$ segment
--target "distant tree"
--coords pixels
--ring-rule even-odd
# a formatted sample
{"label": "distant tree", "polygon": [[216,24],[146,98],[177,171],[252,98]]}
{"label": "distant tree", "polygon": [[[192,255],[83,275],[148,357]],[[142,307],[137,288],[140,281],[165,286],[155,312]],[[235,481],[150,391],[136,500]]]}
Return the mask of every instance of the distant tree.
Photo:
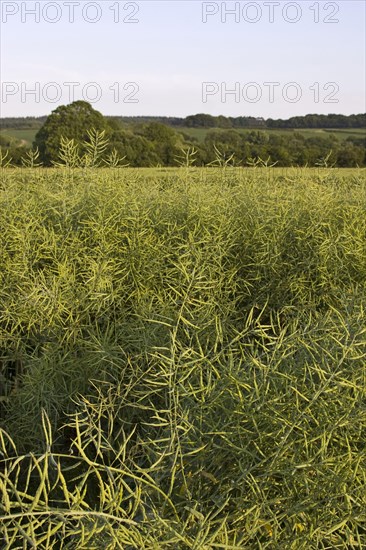
{"label": "distant tree", "polygon": [[131,131],[120,130],[116,130],[111,134],[110,139],[109,149],[115,149],[121,157],[126,157],[126,161],[133,167],[145,167],[156,166],[157,164],[161,164],[161,160],[154,149],[153,143],[141,135],[134,135]]}
{"label": "distant tree", "polygon": [[102,114],[94,109],[90,104],[84,101],[77,101],[66,106],[60,106],[49,115],[45,123],[37,133],[35,137],[34,146],[38,148],[40,155],[40,160],[46,165],[51,165],[53,161],[57,162],[61,138],[74,139],[76,144],[80,144],[88,139],[87,132],[93,128],[98,131],[109,130],[109,126],[106,120]]}
{"label": "distant tree", "polygon": [[216,127],[218,124],[217,118],[213,116],[208,114],[201,113],[199,114],[187,116],[185,120],[185,125],[188,127]]}
{"label": "distant tree", "polygon": [[177,132],[172,128],[163,124],[155,122],[143,125],[141,128],[136,129],[136,132],[146,139],[152,144],[154,152],[158,156],[160,164],[167,166],[172,166],[176,164],[175,160],[181,151],[181,149],[185,144],[182,135]]}
{"label": "distant tree", "polygon": [[9,148],[14,140],[9,136],[0,134],[0,147],[5,148]]}
{"label": "distant tree", "polygon": [[26,155],[29,150],[29,148],[15,139],[9,136],[0,134],[0,148],[4,156],[7,152],[7,160],[11,159],[11,165],[18,166],[22,166],[22,159],[24,155]]}
{"label": "distant tree", "polygon": [[256,130],[254,130],[249,133],[247,137],[248,141],[252,144],[261,145],[266,145],[269,141],[269,135],[267,132]]}
{"label": "distant tree", "polygon": [[365,151],[362,147],[357,147],[347,143],[338,151],[337,160],[337,165],[340,167],[353,167],[360,166],[364,165],[366,159],[365,156]]}
{"label": "distant tree", "polygon": [[346,139],[346,143],[350,143],[356,146],[362,147],[366,149],[366,137],[362,136],[350,136]]}
{"label": "distant tree", "polygon": [[215,158],[215,151],[214,147],[218,148],[223,156],[227,159],[233,154],[237,162],[240,162],[247,156],[248,150],[246,149],[244,136],[234,129],[230,129],[228,130],[211,130],[207,133],[204,144],[207,152],[206,156],[211,163]]}
{"label": "distant tree", "polygon": [[217,117],[216,116],[216,121],[217,127],[222,128],[232,128],[233,124],[232,125],[232,120],[229,118],[221,115]]}

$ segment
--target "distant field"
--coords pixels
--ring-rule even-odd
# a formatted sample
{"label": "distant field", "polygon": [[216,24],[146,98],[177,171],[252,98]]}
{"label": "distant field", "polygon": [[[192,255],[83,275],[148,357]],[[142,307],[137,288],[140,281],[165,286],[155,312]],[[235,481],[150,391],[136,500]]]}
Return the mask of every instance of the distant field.
{"label": "distant field", "polygon": [[24,141],[27,146],[31,146],[33,142],[38,129],[31,129],[27,128],[29,129],[12,129],[0,130],[0,135],[8,137],[12,137],[20,142]]}
{"label": "distant field", "polygon": [[[274,129],[268,129],[258,130],[271,134],[271,133],[290,136],[295,132],[299,133],[308,138],[313,137],[326,137],[333,133],[339,140],[345,140],[349,137],[366,137],[366,129],[358,128],[360,129],[284,129]],[[212,131],[224,131],[220,128],[198,128],[182,127],[177,129],[177,131],[181,131],[190,136],[197,139],[201,143],[203,143],[207,134]],[[245,135],[253,131],[253,129],[235,129],[240,133]]]}

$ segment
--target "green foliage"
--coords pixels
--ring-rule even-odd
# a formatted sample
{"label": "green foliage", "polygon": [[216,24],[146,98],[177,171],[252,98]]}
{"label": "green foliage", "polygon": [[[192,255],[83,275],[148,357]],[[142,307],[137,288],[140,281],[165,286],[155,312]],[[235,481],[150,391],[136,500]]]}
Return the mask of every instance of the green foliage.
{"label": "green foliage", "polygon": [[9,550],[23,548],[160,550],[290,548],[295,550],[358,549],[366,546],[365,372],[366,192],[364,170],[342,171],[330,168],[280,170],[262,160],[262,168],[193,168],[187,150],[183,170],[86,169],[3,170],[0,199],[0,382],[0,494],[1,546]]}
{"label": "green foliage", "polygon": [[[47,119],[45,123],[37,133],[35,139],[35,144],[39,149],[41,161],[48,166],[58,161],[59,151],[61,143],[61,138],[72,140],[78,145],[87,142],[90,137],[88,133],[92,127],[97,132],[102,132],[108,130],[108,125],[106,120],[101,113],[93,109],[91,105],[84,101],[77,101],[69,105],[57,107]],[[81,154],[88,154],[88,149],[81,151]]]}
{"label": "green foliage", "polygon": [[[120,116],[107,117],[109,124],[114,127],[120,124],[128,124],[156,122],[175,127],[212,128],[287,128],[297,129],[299,128],[332,129],[365,129],[366,125],[366,114],[355,114],[351,115],[331,114],[325,115],[311,114],[304,116],[292,117],[286,120],[280,119],[275,120],[270,118],[266,120],[260,117],[241,116],[237,117],[214,116],[207,114],[201,113],[194,115],[190,115],[184,118],[175,117],[143,116],[132,117]],[[44,123],[47,117],[8,117],[0,119],[0,125],[1,129],[20,131],[27,129],[38,129]]]}
{"label": "green foliage", "polygon": [[137,132],[151,143],[154,151],[158,158],[160,163],[165,166],[171,166],[175,165],[175,159],[179,154],[183,146],[183,142],[180,135],[171,128],[163,124],[153,122],[136,129]]}
{"label": "green foliage", "polygon": [[144,137],[139,135],[136,135],[130,131],[126,131],[120,129],[120,130],[112,132],[110,139],[110,154],[114,149],[120,157],[125,158],[132,167],[148,167],[155,166],[160,163],[161,165],[161,160],[154,150],[153,144]]}
{"label": "green foliage", "polygon": [[[59,154],[66,142],[61,143],[62,138],[75,147],[80,158],[66,161],[70,165],[91,167],[104,165],[107,157],[112,164],[118,158],[126,160],[125,164],[135,167],[175,166],[181,162],[180,157],[181,151],[196,148],[195,163],[199,166],[217,164],[217,150],[224,162],[231,157],[237,165],[247,166],[250,159],[269,158],[279,166],[317,166],[332,152],[329,162],[336,167],[361,167],[366,165],[365,141],[362,132],[363,115],[344,117],[339,115],[295,117],[287,121],[275,121],[245,117],[231,118],[201,114],[179,119],[152,117],[129,118],[117,117],[104,117],[86,102],[78,101],[69,105],[58,107],[47,119],[35,138],[35,146],[40,152],[39,161],[46,166],[65,164]],[[28,162],[24,146],[27,142],[23,138],[20,142],[6,135],[0,137],[0,145],[8,149],[14,165],[21,165]],[[24,120],[25,132],[33,131],[35,120]],[[334,127],[340,130],[328,130],[330,122]],[[273,128],[278,128],[279,132],[272,132]],[[96,133],[90,136],[90,130]]]}

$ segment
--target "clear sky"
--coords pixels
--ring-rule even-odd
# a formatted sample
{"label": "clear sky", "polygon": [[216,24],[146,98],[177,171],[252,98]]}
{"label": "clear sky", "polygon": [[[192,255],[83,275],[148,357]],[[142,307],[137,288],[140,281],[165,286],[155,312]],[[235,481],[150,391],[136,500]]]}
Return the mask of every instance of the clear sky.
{"label": "clear sky", "polygon": [[37,116],[48,114],[59,105],[78,99],[90,101],[96,109],[107,115],[149,115],[182,116],[203,112],[215,115],[285,118],[310,113],[339,113],[348,114],[365,112],[365,50],[366,4],[364,0],[310,1],[203,2],[198,0],[164,1],[149,0],[132,2],[114,0],[90,1],[1,1],[1,116]]}

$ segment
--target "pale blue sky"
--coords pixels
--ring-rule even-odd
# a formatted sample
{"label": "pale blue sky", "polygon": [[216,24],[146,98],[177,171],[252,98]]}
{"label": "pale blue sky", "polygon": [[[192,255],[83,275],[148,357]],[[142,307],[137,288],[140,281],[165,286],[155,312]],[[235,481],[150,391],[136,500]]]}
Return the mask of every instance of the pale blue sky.
{"label": "pale blue sky", "polygon": [[[365,2],[361,0],[277,2],[202,2],[198,0],[166,1],[149,0],[132,2],[102,0],[98,2],[78,1],[1,1],[1,77],[2,81],[1,116],[47,115],[59,105],[68,103],[70,99],[92,99],[97,92],[100,96],[93,106],[106,115],[151,115],[184,116],[200,112],[233,116],[245,115],[282,118],[309,113],[365,113]],[[235,15],[227,15],[226,23],[221,21],[228,9],[239,9]],[[77,83],[73,97],[67,82]],[[277,83],[270,102],[270,82]],[[30,12],[31,8],[40,14],[39,23]],[[236,89],[236,94],[225,95],[225,89]],[[75,22],[70,22],[71,4],[74,10]],[[123,22],[123,17],[139,20],[135,23]],[[212,91],[203,102],[203,93],[206,89]],[[219,11],[207,16],[207,22],[203,23],[204,13]],[[118,6],[120,22],[114,22]],[[30,89],[36,89],[36,95],[26,94]],[[55,102],[50,101],[58,94],[60,98]],[[326,23],[325,18],[339,21]],[[126,83],[135,83],[124,90]],[[96,83],[97,87],[87,85],[92,82]],[[294,81],[296,86],[285,86]],[[101,19],[91,24],[93,18]],[[126,102],[129,97],[136,102]]]}

